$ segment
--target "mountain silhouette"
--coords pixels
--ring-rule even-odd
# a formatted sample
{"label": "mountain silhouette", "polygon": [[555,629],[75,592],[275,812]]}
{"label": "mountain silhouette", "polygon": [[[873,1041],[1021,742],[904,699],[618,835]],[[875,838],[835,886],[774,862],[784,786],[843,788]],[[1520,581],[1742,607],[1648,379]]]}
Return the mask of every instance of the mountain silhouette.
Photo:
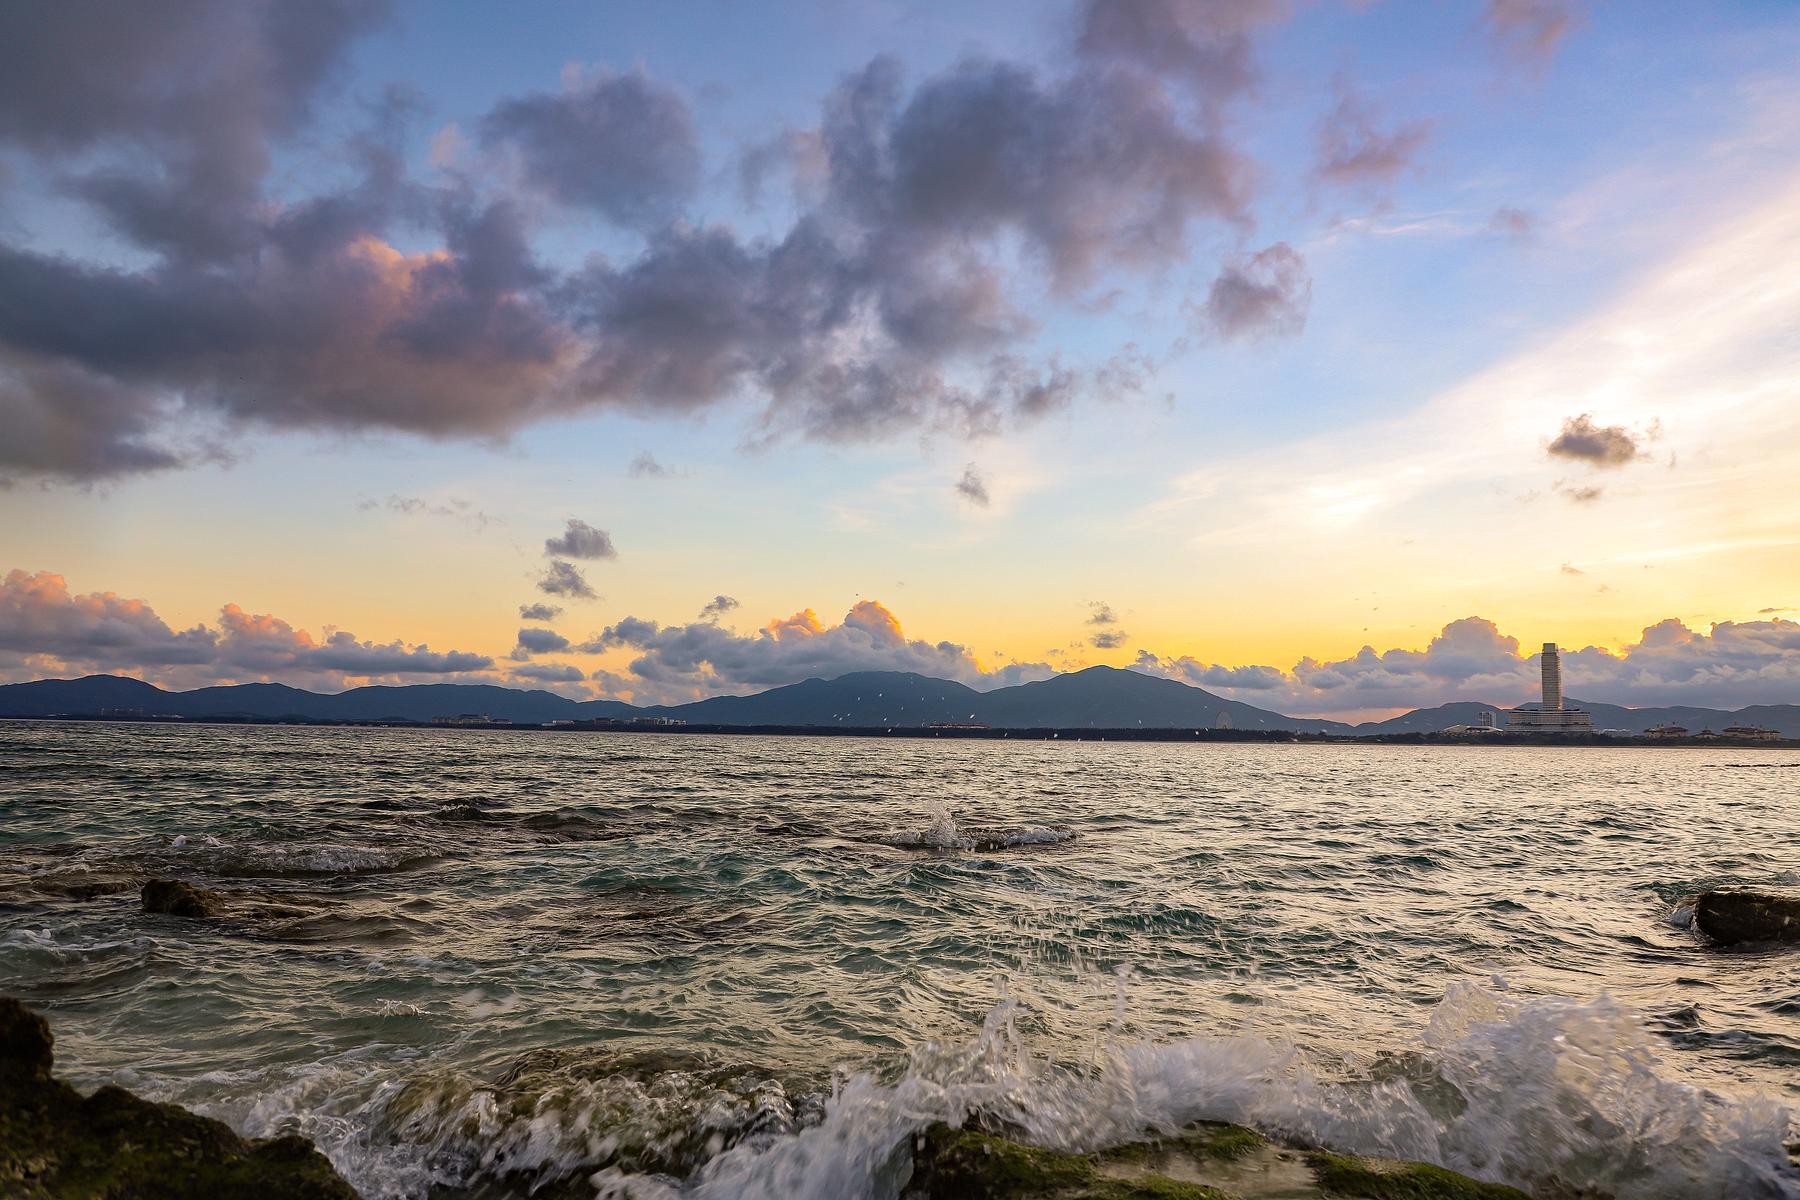
{"label": "mountain silhouette", "polygon": [[[664,716],[695,724],[733,726],[775,725],[850,728],[913,728],[942,723],[976,723],[1004,729],[1219,729],[1373,735],[1435,732],[1452,725],[1479,723],[1481,712],[1505,712],[1492,705],[1469,701],[1418,709],[1387,720],[1360,724],[1294,717],[1221,697],[1184,683],[1131,670],[1099,666],[983,693],[958,682],[907,672],[857,672],[829,680],[815,678],[750,695],[720,696],[681,705],[640,707],[614,700],[578,701],[546,691],[468,684],[369,685],[329,695],[269,682],[169,691],[136,679],[107,675],[0,686],[0,717],[97,716],[111,712],[196,719],[228,719],[427,722],[439,717],[476,714],[519,723]],[[1758,725],[1800,738],[1800,705],[1757,705],[1734,711],[1684,706],[1637,709],[1571,700],[1592,714],[1596,728],[1641,731],[1669,723],[1697,732],[1737,724]]]}

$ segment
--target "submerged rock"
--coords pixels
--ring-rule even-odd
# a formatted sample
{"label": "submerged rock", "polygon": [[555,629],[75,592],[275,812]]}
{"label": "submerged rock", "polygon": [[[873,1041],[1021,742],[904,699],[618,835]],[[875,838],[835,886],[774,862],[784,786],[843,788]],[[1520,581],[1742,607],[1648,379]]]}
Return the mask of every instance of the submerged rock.
{"label": "submerged rock", "polygon": [[53,1041],[47,1024],[16,999],[0,998],[0,1193],[14,1200],[169,1200],[198,1196],[216,1200],[357,1200],[356,1194],[311,1143],[295,1135],[247,1142],[222,1123],[193,1114],[176,1105],[151,1103],[110,1084],[86,1097],[51,1076]]}
{"label": "submerged rock", "polygon": [[1366,1200],[1531,1200],[1525,1193],[1506,1186],[1481,1182],[1435,1166],[1319,1152],[1284,1146],[1236,1125],[1203,1124],[1178,1137],[1161,1138],[1090,1154],[1073,1154],[1027,1146],[987,1133],[934,1124],[916,1137],[908,1200],[1294,1200],[1335,1197]]}
{"label": "submerged rock", "polygon": [[1800,898],[1753,892],[1706,892],[1697,897],[1694,910],[1694,924],[1715,941],[1724,944],[1755,942],[1800,942]]}
{"label": "submerged rock", "polygon": [[178,880],[164,879],[150,879],[142,885],[141,900],[143,911],[151,913],[160,913],[193,918],[209,918],[217,916],[223,911],[222,901],[218,894]]}

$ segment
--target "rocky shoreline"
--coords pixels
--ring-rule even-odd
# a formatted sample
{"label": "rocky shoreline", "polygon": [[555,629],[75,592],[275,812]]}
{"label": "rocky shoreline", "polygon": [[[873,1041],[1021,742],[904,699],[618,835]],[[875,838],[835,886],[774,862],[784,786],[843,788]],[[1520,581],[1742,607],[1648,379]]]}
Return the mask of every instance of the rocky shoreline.
{"label": "rocky shoreline", "polygon": [[[246,1140],[218,1121],[108,1085],[85,1097],[53,1075],[53,1040],[47,1022],[16,999],[0,998],[0,1192],[13,1200],[359,1200],[355,1191],[309,1141],[297,1136]],[[1081,1155],[1029,1146],[992,1132],[934,1124],[913,1137],[902,1193],[906,1200],[1305,1200],[1310,1197],[1373,1200],[1531,1200],[1525,1193],[1425,1164],[1374,1159],[1282,1143],[1236,1125],[1200,1124],[1180,1134]],[[551,1187],[553,1195],[587,1195],[578,1175]]]}
{"label": "rocky shoreline", "polygon": [[[223,1124],[171,1104],[153,1103],[110,1084],[85,1097],[52,1075],[53,1043],[47,1022],[15,999],[0,999],[0,1195],[21,1200],[143,1200],[196,1196],[251,1200],[356,1200],[357,1193],[316,1147],[298,1135],[247,1141]],[[1070,1153],[1031,1145],[977,1120],[971,1127],[928,1126],[897,1148],[885,1176],[902,1200],[1304,1200],[1314,1197],[1371,1200],[1531,1200],[1521,1191],[1427,1164],[1367,1158],[1271,1137],[1239,1126],[1201,1123],[1180,1132],[1089,1153]],[[1710,891],[1684,900],[1696,931],[1724,951],[1800,942],[1800,899],[1761,891]],[[142,910],[178,919],[241,922],[308,911],[253,894],[224,895],[180,880],[151,877],[139,885]],[[593,1194],[585,1168],[573,1167],[563,1176],[529,1182],[532,1193],[573,1200]],[[1554,1188],[1539,1200],[1605,1200],[1594,1193]],[[654,1166],[684,1174],[691,1164]]]}
{"label": "rocky shoreline", "polygon": [[312,1144],[297,1135],[246,1141],[221,1122],[196,1115],[176,1105],[149,1102],[110,1084],[85,1097],[52,1075],[53,1041],[47,1022],[15,999],[0,998],[0,1193],[12,1200],[317,1200],[357,1200],[357,1194]]}

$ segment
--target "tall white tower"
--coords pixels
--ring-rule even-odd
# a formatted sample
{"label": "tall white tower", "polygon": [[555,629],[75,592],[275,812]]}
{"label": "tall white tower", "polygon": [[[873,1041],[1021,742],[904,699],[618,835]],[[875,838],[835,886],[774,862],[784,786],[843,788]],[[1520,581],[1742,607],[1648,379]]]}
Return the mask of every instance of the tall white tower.
{"label": "tall white tower", "polygon": [[1545,643],[1542,650],[1541,661],[1541,673],[1542,687],[1541,710],[1546,711],[1560,711],[1564,708],[1561,681],[1559,652],[1556,643]]}

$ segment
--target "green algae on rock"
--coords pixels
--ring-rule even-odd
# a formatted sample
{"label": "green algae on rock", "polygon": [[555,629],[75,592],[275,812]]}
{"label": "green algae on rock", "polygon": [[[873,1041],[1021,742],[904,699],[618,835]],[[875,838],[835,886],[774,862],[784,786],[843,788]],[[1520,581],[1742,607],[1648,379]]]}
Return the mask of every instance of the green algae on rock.
{"label": "green algae on rock", "polygon": [[1128,1179],[1104,1174],[1102,1154],[1074,1154],[1024,1145],[974,1130],[953,1130],[941,1123],[930,1126],[915,1138],[914,1172],[909,1195],[936,1200],[1218,1200],[1227,1200],[1226,1194],[1212,1188],[1148,1174]]}
{"label": "green algae on rock", "polygon": [[1422,1163],[1403,1162],[1321,1152],[1310,1155],[1308,1160],[1320,1185],[1328,1195],[1354,1197],[1360,1200],[1531,1200],[1526,1193],[1508,1186],[1474,1180],[1444,1168]]}
{"label": "green algae on rock", "polygon": [[178,880],[168,879],[150,879],[143,884],[141,891],[142,910],[149,913],[161,913],[192,918],[209,918],[217,916],[223,911],[223,902],[218,894]]}
{"label": "green algae on rock", "polygon": [[193,1114],[176,1105],[149,1102],[113,1085],[85,1097],[51,1075],[54,1042],[44,1020],[14,998],[0,998],[0,1193],[12,1200],[188,1200],[358,1200],[355,1192],[311,1143],[295,1135],[246,1142],[221,1122]]}
{"label": "green algae on rock", "polygon": [[1283,1145],[1237,1125],[1202,1123],[1182,1133],[1082,1155],[1028,1146],[991,1134],[934,1124],[914,1137],[913,1176],[906,1195],[912,1200],[1318,1200],[1531,1200],[1526,1194],[1511,1187],[1478,1181],[1436,1166],[1314,1151]]}

